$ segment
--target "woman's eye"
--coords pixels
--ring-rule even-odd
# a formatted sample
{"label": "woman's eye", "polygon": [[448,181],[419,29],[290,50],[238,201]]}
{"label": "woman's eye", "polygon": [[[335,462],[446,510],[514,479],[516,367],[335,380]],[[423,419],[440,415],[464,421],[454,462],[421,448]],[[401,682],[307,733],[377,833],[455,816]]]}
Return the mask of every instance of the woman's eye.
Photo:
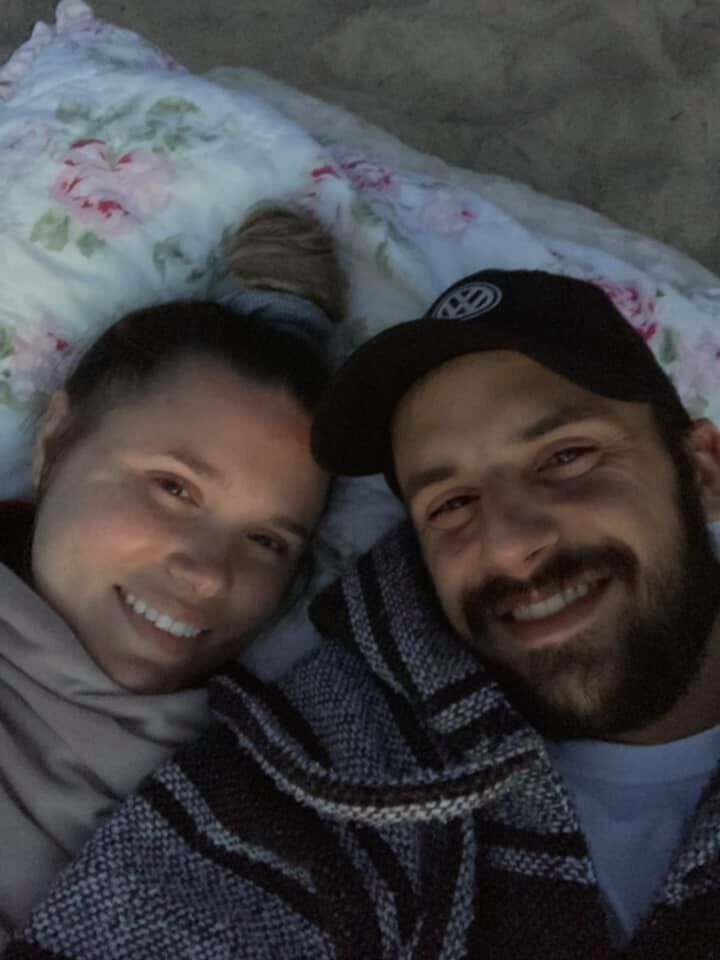
{"label": "woman's eye", "polygon": [[264,534],[251,534],[250,539],[262,548],[279,556],[285,556],[288,552],[288,545],[283,541],[270,535]]}
{"label": "woman's eye", "polygon": [[153,478],[155,483],[163,493],[174,499],[187,500],[192,500],[191,495],[186,486],[179,479],[168,476],[162,476]]}

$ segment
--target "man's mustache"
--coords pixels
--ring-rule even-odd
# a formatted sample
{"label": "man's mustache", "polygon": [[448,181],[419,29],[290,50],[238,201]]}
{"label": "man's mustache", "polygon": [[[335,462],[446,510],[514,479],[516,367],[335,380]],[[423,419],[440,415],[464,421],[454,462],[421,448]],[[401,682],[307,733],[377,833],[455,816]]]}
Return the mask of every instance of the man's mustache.
{"label": "man's mustache", "polygon": [[520,605],[524,602],[529,602],[533,593],[551,588],[562,589],[586,574],[601,578],[615,577],[630,582],[634,581],[637,571],[637,560],[631,550],[623,545],[613,544],[600,547],[587,547],[565,550],[548,559],[529,579],[524,581],[502,576],[492,578],[479,585],[466,589],[462,601],[462,609],[466,622],[473,633],[480,633],[485,630],[489,619],[496,610]]}

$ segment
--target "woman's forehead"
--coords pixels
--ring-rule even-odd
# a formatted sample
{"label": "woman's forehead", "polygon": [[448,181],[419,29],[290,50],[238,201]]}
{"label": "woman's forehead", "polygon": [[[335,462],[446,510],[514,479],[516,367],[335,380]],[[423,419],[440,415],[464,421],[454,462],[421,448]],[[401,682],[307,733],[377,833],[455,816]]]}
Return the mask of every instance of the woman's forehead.
{"label": "woman's forehead", "polygon": [[[282,387],[268,386],[241,376],[221,363],[191,360],[170,368],[139,394],[126,402],[114,404],[100,423],[93,438],[95,448],[142,453],[162,453],[183,451],[185,461],[204,462],[227,480],[252,473],[261,476],[272,475],[274,485],[280,486],[279,478],[297,469],[315,475],[315,466],[310,449],[311,416],[293,396]],[[210,474],[210,469],[195,472]]]}
{"label": "woman's forehead", "polygon": [[289,391],[280,385],[263,383],[237,372],[221,360],[201,357],[188,357],[174,363],[136,391],[132,391],[126,396],[119,395],[111,409],[119,419],[127,419],[140,412],[144,421],[151,418],[163,420],[170,424],[175,421],[189,429],[203,421],[203,417],[213,416],[212,426],[217,429],[225,418],[232,428],[233,423],[272,420],[292,421],[306,435],[311,416]]}

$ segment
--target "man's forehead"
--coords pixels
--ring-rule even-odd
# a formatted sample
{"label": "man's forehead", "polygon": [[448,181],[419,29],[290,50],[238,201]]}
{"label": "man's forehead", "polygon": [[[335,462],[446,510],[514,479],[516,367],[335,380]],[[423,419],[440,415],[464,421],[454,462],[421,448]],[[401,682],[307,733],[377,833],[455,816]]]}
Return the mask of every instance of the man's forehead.
{"label": "man's forehead", "polygon": [[395,448],[396,459],[411,461],[413,466],[434,471],[438,463],[459,465],[467,458],[475,460],[481,454],[491,455],[494,450],[536,442],[564,428],[579,427],[591,423],[620,425],[594,405],[558,402],[534,403],[504,411],[505,417],[497,414],[478,420],[471,418],[461,421],[450,421],[425,430],[399,430],[396,435]]}
{"label": "man's forehead", "polygon": [[449,433],[468,424],[499,428],[502,424],[508,432],[518,432],[540,415],[553,416],[563,409],[575,407],[600,415],[612,407],[612,402],[585,389],[518,353],[507,351],[490,351],[464,356],[444,364],[414,385],[400,402],[393,418],[393,439],[404,432],[404,428],[430,430],[435,426]]}
{"label": "man's forehead", "polygon": [[[463,464],[500,455],[510,447],[538,442],[563,428],[587,427],[592,423],[635,435],[650,426],[646,405],[611,400],[588,391],[519,355],[506,354],[487,365],[475,362],[446,366],[434,383],[428,378],[425,391],[419,389],[399,411],[394,421],[392,439],[395,466],[399,476],[413,477],[413,486],[418,488],[463,469]],[[499,373],[489,385],[481,373],[489,370]]]}

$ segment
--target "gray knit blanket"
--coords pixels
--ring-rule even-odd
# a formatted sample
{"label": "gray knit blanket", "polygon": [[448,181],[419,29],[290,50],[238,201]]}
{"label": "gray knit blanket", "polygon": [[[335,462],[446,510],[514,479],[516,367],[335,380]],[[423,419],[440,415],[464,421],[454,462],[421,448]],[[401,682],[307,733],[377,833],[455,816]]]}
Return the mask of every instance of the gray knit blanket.
{"label": "gray knit blanket", "polygon": [[6,957],[40,960],[430,960],[538,960],[608,960],[620,956],[642,960],[720,958],[720,781],[711,783],[645,923],[622,955],[612,949],[590,856],[567,791],[550,766],[541,738],[527,725],[477,659],[456,642],[439,612],[409,530],[394,532],[313,603],[312,615],[326,642],[281,685],[267,686],[237,667],[219,677],[213,689],[214,729],[156,774],[112,816],[55,886],[9,949]]}

